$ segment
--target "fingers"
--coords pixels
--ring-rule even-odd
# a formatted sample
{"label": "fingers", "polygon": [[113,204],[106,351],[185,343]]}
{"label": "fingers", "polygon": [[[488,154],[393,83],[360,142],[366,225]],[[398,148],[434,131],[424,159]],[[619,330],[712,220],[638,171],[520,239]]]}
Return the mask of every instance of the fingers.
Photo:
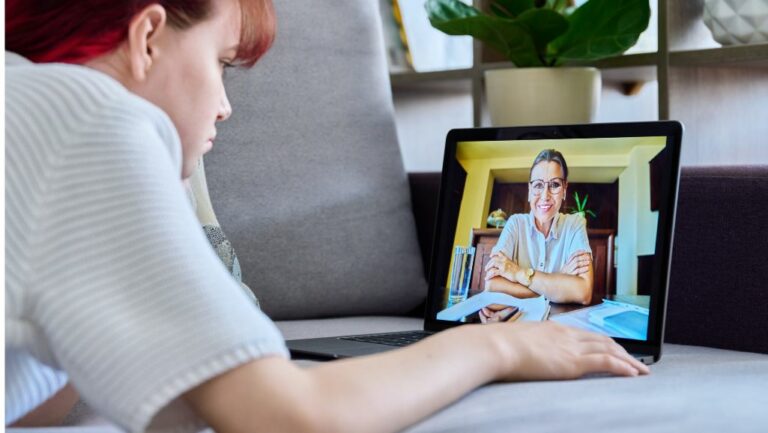
{"label": "fingers", "polygon": [[489,270],[490,268],[499,267],[499,268],[503,266],[504,259],[495,254],[491,256],[490,257],[489,262],[485,265],[485,270]]}
{"label": "fingers", "polygon": [[499,251],[496,252],[491,254],[491,257],[497,257],[504,260],[510,260],[508,256],[506,256],[503,252]]}
{"label": "fingers", "polygon": [[574,259],[574,264],[578,266],[582,266],[587,265],[592,262],[591,256],[587,254],[583,255],[581,255]]}
{"label": "fingers", "polygon": [[488,280],[492,279],[501,275],[501,271],[497,268],[493,268],[493,269],[488,270],[485,275],[485,279]]}
{"label": "fingers", "polygon": [[490,314],[486,309],[487,308],[482,308],[478,313],[481,323],[488,323],[488,318]]}
{"label": "fingers", "polygon": [[[506,307],[494,312],[487,317],[487,321],[483,323],[491,323],[500,322],[506,318],[508,318],[509,314],[513,309],[512,307]],[[484,309],[480,311],[483,313]],[[482,322],[482,317],[481,320]]]}
{"label": "fingers", "polygon": [[576,267],[572,266],[564,267],[561,271],[561,273],[569,275],[581,275],[587,273],[589,270],[589,265],[583,265],[585,266]]}
{"label": "fingers", "polygon": [[567,263],[576,262],[592,261],[592,257],[591,254],[585,252],[581,252],[583,253],[572,255],[567,261]]}
{"label": "fingers", "polygon": [[637,376],[641,372],[628,361],[609,354],[601,353],[603,354],[590,354],[579,358],[579,372],[582,376],[587,374],[596,373],[608,373],[621,376]]}
{"label": "fingers", "polygon": [[578,250],[571,254],[572,255],[568,258],[567,262],[569,262],[579,255],[588,254],[585,250]]}
{"label": "fingers", "polygon": [[568,263],[567,268],[567,273],[573,275],[580,275],[588,272],[589,268],[592,263],[592,259],[588,254],[580,256],[572,262]]}
{"label": "fingers", "polygon": [[512,260],[501,252],[495,252],[489,256],[489,261],[485,267],[486,272],[489,268],[494,267],[503,268],[506,261],[507,262]]}
{"label": "fingers", "polygon": [[573,275],[579,275],[587,273],[589,270],[589,265],[587,265],[575,269],[572,274]]}
{"label": "fingers", "polygon": [[585,355],[606,354],[618,359],[626,363],[634,369],[639,374],[647,374],[651,371],[647,366],[629,354],[624,348],[609,337],[585,331],[579,331],[579,333],[575,334],[575,338],[579,339],[582,343],[580,347],[581,353]]}
{"label": "fingers", "polygon": [[588,272],[589,266],[592,262],[592,258],[589,253],[582,250],[580,250],[573,253],[569,258],[565,265],[560,272],[570,275],[580,275]]}

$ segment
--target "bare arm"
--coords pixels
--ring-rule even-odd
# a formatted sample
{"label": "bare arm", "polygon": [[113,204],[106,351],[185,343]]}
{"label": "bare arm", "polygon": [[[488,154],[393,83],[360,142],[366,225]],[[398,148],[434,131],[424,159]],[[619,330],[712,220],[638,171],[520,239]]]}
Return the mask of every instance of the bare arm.
{"label": "bare arm", "polygon": [[305,370],[282,358],[267,358],[251,362],[204,383],[186,394],[186,398],[197,413],[219,433],[249,432],[262,427],[271,431],[340,431],[386,432],[401,430],[452,402],[476,387],[494,380],[511,380],[575,378],[588,373],[602,371],[623,375],[635,375],[648,372],[648,368],[632,358],[619,346],[607,337],[564,327],[553,323],[519,324],[468,325],[446,331],[406,348],[377,355],[327,363],[315,368]]}
{"label": "bare arm", "polygon": [[[566,267],[572,273],[548,273],[536,271],[531,280],[527,281],[524,270],[502,253],[498,252],[492,255],[490,260],[486,267],[486,278],[491,284],[485,287],[493,291],[501,291],[519,297],[532,297],[530,296],[520,296],[516,293],[525,294],[521,287],[540,295],[544,295],[551,300],[558,303],[574,303],[589,304],[591,300],[594,276],[590,254],[579,252],[570,258]],[[494,281],[505,280],[513,285]]]}
{"label": "bare arm", "polygon": [[50,398],[36,408],[14,423],[11,427],[35,427],[60,426],[68,414],[79,400],[79,395],[70,382]]}
{"label": "bare arm", "polygon": [[538,293],[521,284],[509,280],[501,276],[497,276],[486,281],[485,290],[505,293],[520,298],[530,298],[539,296]]}
{"label": "bare arm", "polygon": [[590,262],[587,272],[579,275],[571,275],[559,273],[553,273],[535,272],[528,289],[545,296],[554,302],[561,303],[580,303],[586,305],[591,302],[594,275],[592,266]]}

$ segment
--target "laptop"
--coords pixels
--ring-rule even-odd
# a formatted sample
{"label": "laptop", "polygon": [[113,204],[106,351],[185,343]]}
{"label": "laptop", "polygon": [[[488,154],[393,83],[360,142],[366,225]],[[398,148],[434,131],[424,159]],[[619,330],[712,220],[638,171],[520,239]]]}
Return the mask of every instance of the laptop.
{"label": "laptop", "polygon": [[[647,364],[657,362],[661,356],[679,176],[679,161],[683,126],[677,121],[493,128],[452,129],[447,135],[423,329],[414,331],[294,340],[286,342],[294,358],[333,359],[372,354],[407,345],[454,326],[503,320],[533,321],[550,320],[612,337],[630,353]],[[585,251],[591,259],[591,292],[580,284],[578,293],[564,290],[534,293],[536,275],[561,273],[584,278],[585,268],[575,269],[563,258],[576,250]],[[501,252],[518,265],[514,291],[491,273],[492,254]],[[534,170],[534,161],[544,153],[544,167]],[[531,209],[534,197],[545,197],[544,204]],[[536,227],[550,217],[550,229]],[[555,198],[561,204],[551,211]]]}

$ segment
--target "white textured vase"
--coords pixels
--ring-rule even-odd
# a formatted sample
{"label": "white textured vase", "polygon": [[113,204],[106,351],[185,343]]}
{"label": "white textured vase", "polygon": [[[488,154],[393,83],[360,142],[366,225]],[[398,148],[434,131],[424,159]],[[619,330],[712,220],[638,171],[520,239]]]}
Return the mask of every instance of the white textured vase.
{"label": "white textured vase", "polygon": [[705,0],[703,17],[704,22],[712,33],[714,39],[723,45],[732,45],[762,43],[768,42],[768,0]]}
{"label": "white textured vase", "polygon": [[601,78],[599,69],[588,67],[575,67],[571,68],[519,68],[485,71],[486,96],[493,126],[510,126],[588,123],[594,120],[599,104],[601,89]]}

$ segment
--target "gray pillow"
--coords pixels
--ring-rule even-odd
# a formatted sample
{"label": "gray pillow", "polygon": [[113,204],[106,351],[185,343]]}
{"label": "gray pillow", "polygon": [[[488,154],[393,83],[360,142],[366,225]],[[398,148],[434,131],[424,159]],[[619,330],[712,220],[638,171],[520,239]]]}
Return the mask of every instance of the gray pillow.
{"label": "gray pillow", "polygon": [[231,73],[226,83],[234,115],[220,126],[215,149],[205,159],[210,195],[219,220],[240,258],[245,283],[256,293],[265,312],[275,319],[293,319],[343,315],[378,314],[402,314],[414,308],[427,294],[408,188],[397,141],[377,0],[338,1],[334,0],[277,0],[275,5],[278,17],[278,35],[272,50],[251,70]]}

